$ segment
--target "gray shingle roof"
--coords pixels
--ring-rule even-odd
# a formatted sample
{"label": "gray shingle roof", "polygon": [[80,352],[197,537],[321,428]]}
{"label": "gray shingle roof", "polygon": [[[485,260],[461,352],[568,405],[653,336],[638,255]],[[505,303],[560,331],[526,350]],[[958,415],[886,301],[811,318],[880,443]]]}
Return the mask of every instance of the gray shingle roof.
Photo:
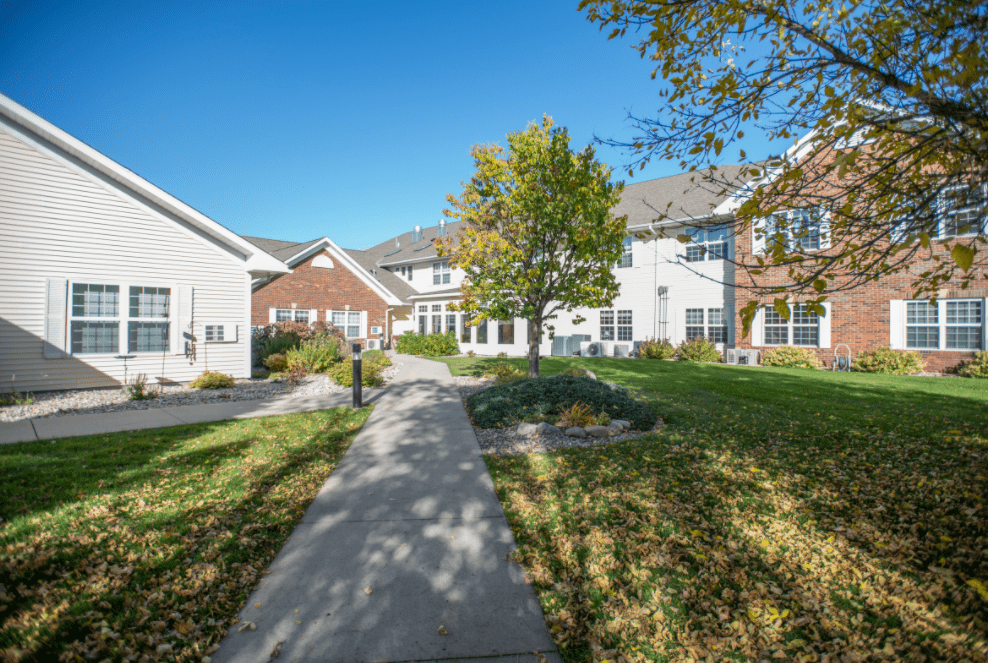
{"label": "gray shingle roof", "polygon": [[[376,264],[391,264],[420,259],[436,257],[437,251],[434,245],[434,240],[438,238],[438,226],[423,228],[423,238],[417,242],[412,242],[413,231],[408,232],[369,248],[364,252],[372,257]],[[449,222],[446,230],[453,237],[461,226],[461,222]]]}
{"label": "gray shingle roof", "polygon": [[382,267],[377,266],[375,260],[365,251],[350,249],[342,249],[362,267],[373,276],[389,291],[404,302],[408,303],[408,297],[417,292],[406,280]]}
{"label": "gray shingle roof", "polygon": [[[731,192],[721,193],[722,186],[711,182],[704,182],[702,177],[710,171],[705,169],[626,185],[621,202],[612,210],[616,216],[628,215],[628,226],[636,226],[654,222],[662,214],[671,220],[701,217],[711,213],[716,206],[727,198]],[[742,165],[726,165],[718,167],[715,178],[735,182]]]}
{"label": "gray shingle roof", "polygon": [[280,260],[284,261],[303,251],[308,247],[317,242],[322,238],[297,243],[288,241],[246,236],[241,237]]}

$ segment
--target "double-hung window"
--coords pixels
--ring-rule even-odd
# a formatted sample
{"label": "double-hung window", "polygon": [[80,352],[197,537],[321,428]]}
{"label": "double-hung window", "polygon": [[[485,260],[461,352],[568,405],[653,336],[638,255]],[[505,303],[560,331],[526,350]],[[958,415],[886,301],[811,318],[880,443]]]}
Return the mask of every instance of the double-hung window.
{"label": "double-hung window", "polygon": [[630,310],[620,310],[616,311],[610,310],[602,310],[600,313],[600,337],[601,341],[633,341],[633,312]]}
{"label": "double-hung window", "polygon": [[723,260],[728,257],[728,228],[717,226],[709,228],[692,228],[687,230],[686,234],[690,236],[690,240],[687,245],[685,255],[687,262],[712,261]]}
{"label": "double-hung window", "polygon": [[617,310],[617,341],[633,341],[633,312],[630,310]]}
{"label": "double-hung window", "polygon": [[956,186],[946,190],[940,195],[940,221],[939,236],[944,237],[975,236],[986,232],[985,224],[986,218],[986,202],[985,187]]}
{"label": "double-hung window", "polygon": [[790,345],[808,347],[818,347],[820,336],[820,323],[818,315],[803,305],[797,305],[792,307],[789,321],[782,317],[774,308],[765,309],[764,332],[764,345]]}
{"label": "double-hung window", "polygon": [[907,349],[926,350],[980,350],[983,346],[984,308],[982,300],[940,300],[935,304],[925,301],[906,301],[906,345]]}
{"label": "double-hung window", "polygon": [[622,246],[623,250],[622,255],[617,264],[617,268],[629,268],[633,267],[633,261],[632,250],[633,238],[629,236],[624,238]]}
{"label": "double-hung window", "polygon": [[705,338],[715,343],[727,343],[727,323],[724,308],[687,308],[686,313],[686,339]]}
{"label": "double-hung window", "polygon": [[601,341],[611,341],[615,340],[615,319],[613,310],[606,311],[602,310],[600,313],[600,337]]}
{"label": "double-hung window", "polygon": [[455,334],[456,332],[456,315],[454,314],[447,313],[446,318],[446,331],[447,333],[451,332]]}
{"label": "double-hung window", "polygon": [[275,322],[293,321],[309,323],[309,309],[275,309]]}
{"label": "double-hung window", "polygon": [[133,353],[148,352],[167,352],[169,348],[169,328],[170,288],[130,286],[129,293],[128,351]]}
{"label": "double-hung window", "polygon": [[343,331],[346,338],[358,338],[362,337],[361,330],[361,319],[362,313],[359,311],[329,311],[330,323],[335,327]]}
{"label": "double-hung window", "polygon": [[450,269],[448,260],[439,262],[433,263],[433,272],[434,270],[433,281],[434,285],[446,284],[450,284]]}
{"label": "double-hung window", "polygon": [[71,349],[73,354],[118,354],[120,350],[119,336],[120,318],[119,285],[72,283],[71,323]]}
{"label": "double-hung window", "polygon": [[829,240],[827,236],[827,212],[817,209],[793,209],[774,213],[765,220],[763,229],[765,246],[770,250],[777,245],[787,252],[804,252],[829,247]]}

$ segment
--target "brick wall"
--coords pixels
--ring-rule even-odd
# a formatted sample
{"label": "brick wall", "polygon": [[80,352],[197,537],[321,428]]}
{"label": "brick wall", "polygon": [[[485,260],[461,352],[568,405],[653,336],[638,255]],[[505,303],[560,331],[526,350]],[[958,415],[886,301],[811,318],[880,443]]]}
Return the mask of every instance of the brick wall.
{"label": "brick wall", "polygon": [[[385,317],[388,306],[377,294],[336,258],[324,250],[294,266],[293,273],[279,276],[252,293],[252,325],[269,325],[269,309],[274,308],[318,309],[318,320],[327,321],[326,311],[333,310],[367,311],[367,331],[372,326],[381,326],[382,334],[385,330]],[[333,262],[334,268],[312,267],[312,261],[317,255],[327,255]],[[362,343],[367,339],[354,339]]]}

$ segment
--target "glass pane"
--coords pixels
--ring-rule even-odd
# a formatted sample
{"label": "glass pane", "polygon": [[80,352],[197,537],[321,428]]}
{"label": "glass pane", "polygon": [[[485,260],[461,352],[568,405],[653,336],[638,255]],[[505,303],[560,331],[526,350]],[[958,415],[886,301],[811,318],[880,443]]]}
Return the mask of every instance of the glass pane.
{"label": "glass pane", "polygon": [[704,327],[700,326],[686,326],[686,339],[691,340],[704,337],[705,333]]}
{"label": "glass pane", "polygon": [[728,237],[728,227],[713,227],[708,229],[707,230],[707,242],[724,242]]}
{"label": "glass pane", "polygon": [[959,349],[976,350],[981,349],[981,339],[982,331],[980,326],[968,326],[966,327],[947,327],[946,334],[946,347],[949,349]]}
{"label": "glass pane", "polygon": [[423,315],[419,315],[419,326],[418,333],[423,335],[427,333],[427,316]]}
{"label": "glass pane", "polygon": [[428,306],[426,305],[420,305],[418,310],[420,311],[418,312],[427,312],[428,310]]}
{"label": "glass pane", "polygon": [[629,326],[620,326],[617,328],[618,334],[618,341],[633,341],[633,327]]}
{"label": "glass pane", "polygon": [[688,245],[686,248],[686,258],[687,262],[692,262],[703,261],[704,257],[704,252],[703,247],[695,245]]}
{"label": "glass pane", "polygon": [[465,314],[461,314],[460,318],[461,320],[461,329],[460,338],[462,343],[471,343],[471,330],[468,324],[468,316]]}
{"label": "glass pane", "polygon": [[946,302],[946,320],[947,324],[980,324],[981,320],[981,302]]}
{"label": "glass pane", "polygon": [[441,315],[432,315],[432,333],[441,333],[441,329],[442,317]]}
{"label": "glass pane", "polygon": [[600,331],[600,337],[602,341],[611,341],[615,340],[615,330],[613,326],[601,326]]}
{"label": "glass pane", "polygon": [[633,323],[632,318],[634,313],[630,310],[619,310],[617,313],[617,321],[619,325],[632,325]]}
{"label": "glass pane", "polygon": [[447,314],[446,328],[446,332],[455,332],[456,328],[456,314]]}
{"label": "glass pane", "polygon": [[487,333],[488,321],[483,319],[477,327],[477,344],[486,344],[488,341],[487,337]]}
{"label": "glass pane", "polygon": [[723,309],[719,308],[713,308],[707,309],[708,321],[708,325],[717,325],[715,326],[723,325],[725,321],[724,320]]}
{"label": "glass pane", "polygon": [[788,343],[788,327],[786,326],[778,327],[780,326],[772,327],[765,326],[765,341],[766,345],[783,345]]}
{"label": "glass pane", "polygon": [[360,334],[360,329],[359,325],[347,325],[346,336],[348,338],[357,338]]}
{"label": "glass pane", "polygon": [[87,284],[73,284],[72,303],[72,315],[76,317],[117,317],[119,313],[119,286],[111,285]]}
{"label": "glass pane", "polygon": [[939,327],[907,327],[907,347],[919,349],[937,349],[939,346]]}
{"label": "glass pane", "polygon": [[288,321],[292,320],[292,311],[289,309],[276,309],[276,322]]}
{"label": "glass pane", "polygon": [[156,322],[128,322],[128,352],[167,352],[169,348],[168,330],[169,324]]}
{"label": "glass pane", "polygon": [[793,331],[793,345],[800,346],[818,346],[818,327],[814,325],[812,326],[794,326]]}
{"label": "glass pane", "polygon": [[787,324],[787,321],[783,319],[781,315],[773,308],[765,309],[765,325],[783,325]]}
{"label": "glass pane", "polygon": [[450,283],[450,279],[451,277],[449,272],[447,270],[442,276],[442,280],[443,284],[448,284]]}
{"label": "glass pane", "polygon": [[633,265],[633,259],[631,253],[624,253],[618,263],[618,268],[631,268]]}
{"label": "glass pane", "polygon": [[704,322],[704,309],[686,309],[686,325],[698,325],[702,326]]}
{"label": "glass pane", "polygon": [[360,325],[361,320],[361,316],[360,312],[350,312],[347,314],[348,320],[348,325]]}
{"label": "glass pane", "polygon": [[925,324],[938,322],[938,307],[927,302],[907,302],[907,324]]}
{"label": "glass pane", "polygon": [[295,310],[295,321],[305,323],[309,323],[309,311],[306,309],[301,309],[299,310]]}
{"label": "glass pane", "polygon": [[514,344],[514,325],[513,321],[499,321],[498,330],[498,344]]}
{"label": "glass pane", "polygon": [[169,312],[170,288],[160,288],[131,286],[129,294],[129,317],[134,318],[164,318],[168,316]]}
{"label": "glass pane", "polygon": [[119,322],[101,322],[71,321],[71,349],[73,354],[79,353],[84,354],[108,353],[117,354],[119,350]]}
{"label": "glass pane", "polygon": [[727,326],[713,326],[708,328],[708,332],[707,337],[714,343],[727,343]]}
{"label": "glass pane", "polygon": [[[345,324],[346,318],[346,312],[337,311],[333,311],[331,315],[332,319],[332,323],[336,328],[342,329]],[[424,311],[424,306],[419,309]]]}
{"label": "glass pane", "polygon": [[800,305],[793,308],[792,315],[792,320],[793,324],[810,325],[817,325],[817,315],[815,312],[809,311],[805,305]]}
{"label": "glass pane", "polygon": [[435,312],[440,312],[442,309],[442,305],[441,305],[435,304],[437,305],[432,305],[432,311]]}
{"label": "glass pane", "polygon": [[439,273],[435,273],[433,276],[433,284],[435,285],[439,285],[441,277]]}
{"label": "glass pane", "polygon": [[716,260],[724,260],[727,256],[727,243],[722,242],[718,243],[707,244],[707,254],[706,258],[711,261]]}
{"label": "glass pane", "polygon": [[600,325],[614,325],[614,311],[600,311]]}

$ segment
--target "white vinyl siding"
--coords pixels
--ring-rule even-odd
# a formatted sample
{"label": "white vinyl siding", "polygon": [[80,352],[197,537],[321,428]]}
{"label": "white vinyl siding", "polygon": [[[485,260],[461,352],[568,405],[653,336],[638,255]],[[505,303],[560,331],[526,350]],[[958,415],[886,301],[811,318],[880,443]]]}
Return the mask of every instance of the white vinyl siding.
{"label": "white vinyl siding", "polygon": [[[243,263],[199,236],[197,231],[114,182],[96,175],[69,159],[34,145],[6,120],[0,119],[0,283],[0,319],[0,379],[21,391],[119,386],[124,376],[124,364],[115,353],[57,356],[52,350],[60,337],[63,350],[70,351],[71,283],[182,287],[189,288],[191,321],[191,288],[195,286],[195,315],[240,320],[250,305],[245,292]],[[128,377],[145,372],[152,381],[161,378],[185,383],[206,370],[202,354],[193,362],[184,356],[184,342],[163,359],[161,353],[143,354],[127,362]],[[244,341],[211,348],[208,357],[210,369],[245,378],[247,349]],[[52,289],[57,293],[62,283],[61,310],[48,311],[53,304]],[[127,294],[121,287],[120,314],[126,314]],[[128,332],[122,324],[118,329],[118,344],[124,343]],[[191,334],[198,338],[204,332],[197,322]],[[102,320],[78,317],[71,320]]]}

